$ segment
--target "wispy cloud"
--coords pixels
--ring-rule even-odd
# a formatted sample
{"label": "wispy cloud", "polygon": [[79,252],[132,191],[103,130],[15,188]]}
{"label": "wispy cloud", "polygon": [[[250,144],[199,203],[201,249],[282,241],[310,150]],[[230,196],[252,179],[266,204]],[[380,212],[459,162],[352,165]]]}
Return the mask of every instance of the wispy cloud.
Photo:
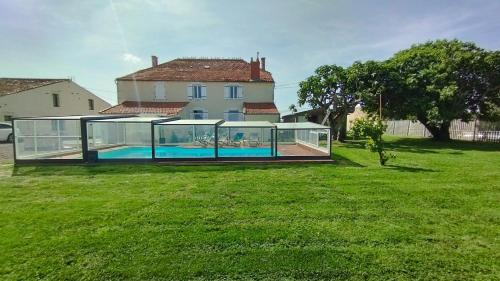
{"label": "wispy cloud", "polygon": [[124,53],[122,57],[122,59],[123,61],[135,64],[138,64],[142,62],[142,60],[141,58],[130,53]]}
{"label": "wispy cloud", "polygon": [[288,85],[276,88],[275,99],[278,107],[283,110],[296,101],[297,83],[313,73],[314,69],[324,64],[350,65],[354,60],[385,59],[397,51],[408,47],[412,44],[440,38],[453,38],[476,42],[481,48],[500,49],[498,12],[500,5],[499,0],[445,0],[439,1],[427,0],[413,1],[307,0],[291,1],[283,0],[221,1],[195,0],[89,0],[79,2],[46,0],[42,6],[35,0],[17,0],[13,1],[0,1],[0,60],[0,74],[6,76],[50,76],[59,77],[74,76],[86,87],[106,90],[103,94],[108,101],[116,102],[115,78],[148,66],[149,55],[157,55],[161,62],[184,56],[205,56],[242,57],[248,60],[257,51],[268,58],[267,65],[277,83]]}

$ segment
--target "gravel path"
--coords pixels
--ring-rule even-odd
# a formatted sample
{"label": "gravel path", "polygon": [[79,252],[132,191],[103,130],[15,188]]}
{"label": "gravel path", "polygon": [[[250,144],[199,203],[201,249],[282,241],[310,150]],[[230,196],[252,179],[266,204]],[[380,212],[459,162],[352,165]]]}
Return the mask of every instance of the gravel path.
{"label": "gravel path", "polygon": [[0,163],[12,163],[13,161],[13,147],[12,143],[10,143],[0,142]]}

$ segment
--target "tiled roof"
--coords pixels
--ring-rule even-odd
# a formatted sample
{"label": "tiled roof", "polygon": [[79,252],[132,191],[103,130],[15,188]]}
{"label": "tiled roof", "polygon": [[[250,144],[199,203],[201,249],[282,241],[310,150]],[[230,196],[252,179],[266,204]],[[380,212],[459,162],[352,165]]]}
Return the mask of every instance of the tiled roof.
{"label": "tiled roof", "polygon": [[68,79],[43,79],[21,78],[0,78],[0,96],[3,96],[17,93],[48,85],[65,81],[71,81]]}
{"label": "tiled roof", "polygon": [[276,107],[274,103],[270,102],[266,103],[251,103],[245,102],[243,105],[245,115],[246,114],[254,115],[265,114],[279,114],[279,112]]}
{"label": "tiled roof", "polygon": [[[250,72],[250,63],[240,59],[176,59],[165,63],[160,64],[156,67],[147,68],[116,79],[119,80],[167,81],[218,82],[252,82]],[[271,72],[260,70],[260,82],[274,82]]]}
{"label": "tiled roof", "polygon": [[102,114],[152,114],[164,116],[174,116],[178,114],[189,102],[144,102],[130,101],[126,101],[114,106],[106,109],[100,112]]}

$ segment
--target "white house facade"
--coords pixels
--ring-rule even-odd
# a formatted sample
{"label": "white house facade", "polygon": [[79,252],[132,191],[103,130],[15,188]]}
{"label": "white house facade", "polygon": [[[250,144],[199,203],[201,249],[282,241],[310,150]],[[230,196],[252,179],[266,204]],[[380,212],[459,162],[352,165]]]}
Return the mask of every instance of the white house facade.
{"label": "white house facade", "polygon": [[21,78],[0,78],[0,121],[9,121],[13,118],[20,117],[43,116],[91,115],[96,115],[104,109],[109,107],[110,104],[69,79],[43,79]]}
{"label": "white house facade", "polygon": [[102,111],[103,114],[133,114],[167,116],[178,116],[184,119],[223,119],[229,121],[265,121],[278,122],[280,117],[279,113],[274,103],[274,81],[270,72],[265,70],[265,57],[249,63],[241,59],[177,59],[161,64],[157,64],[157,58],[152,56],[152,67],[135,72],[117,79],[118,105]]}

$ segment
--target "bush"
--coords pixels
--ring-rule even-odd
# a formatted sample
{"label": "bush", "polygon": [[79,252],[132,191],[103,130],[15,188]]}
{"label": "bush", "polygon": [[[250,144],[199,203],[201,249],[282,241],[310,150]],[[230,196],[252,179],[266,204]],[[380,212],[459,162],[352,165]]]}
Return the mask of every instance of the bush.
{"label": "bush", "polygon": [[391,158],[395,158],[395,155],[385,151],[384,145],[382,137],[387,127],[379,118],[375,117],[366,117],[364,118],[356,119],[353,123],[350,133],[355,139],[366,138],[367,140],[365,146],[373,152],[377,152],[379,156],[379,161],[381,165],[385,165],[387,161]]}

